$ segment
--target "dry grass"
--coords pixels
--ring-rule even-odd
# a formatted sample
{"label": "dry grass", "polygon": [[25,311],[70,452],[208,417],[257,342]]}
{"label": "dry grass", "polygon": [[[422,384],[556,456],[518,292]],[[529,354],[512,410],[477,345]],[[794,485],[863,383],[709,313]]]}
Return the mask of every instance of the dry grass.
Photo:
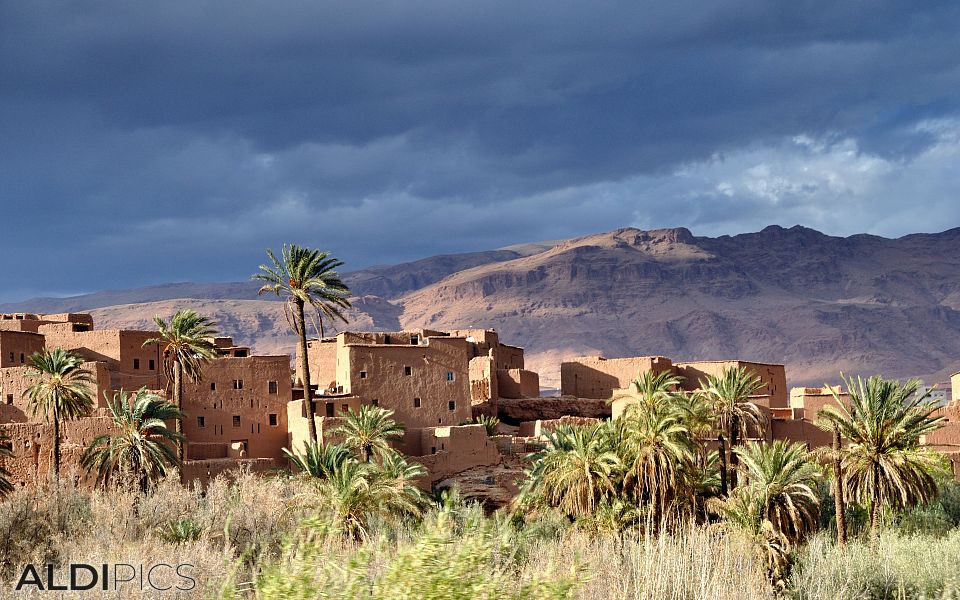
{"label": "dry grass", "polygon": [[[749,600],[776,597],[756,567],[750,545],[717,529],[689,525],[672,534],[647,536],[592,532],[571,525],[564,519],[546,512],[521,528],[504,517],[484,517],[478,508],[461,506],[430,512],[422,525],[408,524],[399,529],[378,525],[369,541],[360,545],[338,538],[322,515],[308,515],[303,496],[311,493],[310,486],[298,480],[238,474],[235,481],[217,480],[203,493],[166,480],[148,497],[120,490],[90,492],[69,487],[16,491],[0,509],[0,597],[50,599],[48,592],[12,594],[13,581],[25,563],[191,563],[199,586],[180,598],[493,598],[688,599]],[[834,547],[828,534],[817,535],[799,554],[786,596],[800,598],[958,598],[960,529],[939,535],[885,534],[877,551],[855,541],[843,554]],[[111,598],[145,598],[138,587],[128,586]],[[57,598],[100,598],[103,593],[87,592]]]}

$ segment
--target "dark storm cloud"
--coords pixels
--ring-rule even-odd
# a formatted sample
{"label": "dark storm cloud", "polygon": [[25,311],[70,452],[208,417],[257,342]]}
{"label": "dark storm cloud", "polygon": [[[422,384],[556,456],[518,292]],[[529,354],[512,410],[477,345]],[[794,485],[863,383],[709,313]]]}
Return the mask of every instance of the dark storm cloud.
{"label": "dark storm cloud", "polygon": [[[330,248],[356,266],[408,259],[432,253],[484,249],[525,240],[568,236],[626,225],[686,225],[706,233],[734,232],[792,219],[841,233],[863,230],[895,235],[912,228],[939,229],[959,224],[960,214],[950,198],[960,86],[960,6],[953,2],[622,2],[404,2],[400,3],[171,1],[156,3],[105,0],[97,2],[1,2],[0,7],[0,193],[5,244],[17,251],[12,280],[0,297],[124,286],[167,280],[241,278],[258,264],[263,248],[294,240]],[[892,189],[926,209],[927,218],[899,219]],[[830,218],[834,209],[853,223]]]}

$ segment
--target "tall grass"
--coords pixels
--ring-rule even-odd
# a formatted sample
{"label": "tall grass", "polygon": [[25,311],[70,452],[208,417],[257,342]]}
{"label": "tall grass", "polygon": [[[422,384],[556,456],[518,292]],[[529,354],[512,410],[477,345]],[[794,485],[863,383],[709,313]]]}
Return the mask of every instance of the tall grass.
{"label": "tall grass", "polygon": [[[752,545],[715,527],[690,524],[659,536],[592,531],[548,510],[524,520],[503,514],[485,515],[479,507],[455,502],[429,510],[421,523],[372,523],[370,538],[361,544],[339,536],[324,512],[305,508],[317,504],[312,486],[299,479],[282,477],[263,477],[240,473],[231,481],[219,478],[205,490],[182,488],[175,478],[163,482],[148,496],[125,490],[89,491],[69,486],[16,490],[0,507],[0,598],[100,598],[102,591],[51,596],[49,592],[12,593],[13,583],[24,563],[191,563],[199,587],[179,597],[289,599],[312,598],[360,598],[687,599],[750,600],[776,597],[757,565]],[[934,533],[887,530],[876,549],[855,539],[842,553],[834,545],[829,531],[821,532],[799,551],[784,596],[796,598],[960,598],[960,529],[948,529]],[[110,597],[143,598],[139,588],[128,587]]]}

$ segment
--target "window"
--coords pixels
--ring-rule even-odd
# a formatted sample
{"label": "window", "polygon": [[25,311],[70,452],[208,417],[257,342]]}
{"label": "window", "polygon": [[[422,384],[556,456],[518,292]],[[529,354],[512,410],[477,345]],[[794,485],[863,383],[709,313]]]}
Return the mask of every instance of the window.
{"label": "window", "polygon": [[268,422],[270,426],[274,426],[274,427],[278,425],[278,415],[275,413],[271,413],[268,417]]}
{"label": "window", "polygon": [[448,407],[451,411],[455,410],[456,406],[456,405],[455,401],[449,401],[448,403]]}
{"label": "window", "polygon": [[6,397],[6,402],[8,405],[12,405],[14,397],[13,394],[7,394]]}
{"label": "window", "polygon": [[149,361],[149,370],[155,370],[155,360],[151,359]]}
{"label": "window", "polygon": [[278,382],[276,381],[269,381],[268,384],[268,393],[271,394],[277,394],[278,392]]}
{"label": "window", "polygon": [[10,352],[10,362],[15,362],[15,354],[14,352]]}
{"label": "window", "polygon": [[334,417],[335,409],[334,405],[332,402],[328,402],[327,404],[326,402],[326,416],[329,417]]}
{"label": "window", "polygon": [[215,382],[211,382],[210,385],[210,390],[212,391],[216,391],[216,384]]}
{"label": "window", "polygon": [[197,416],[197,426],[200,428],[205,428],[205,417],[201,416]]}
{"label": "window", "polygon": [[455,381],[455,373],[451,371],[448,371],[446,375],[446,380],[449,381]]}
{"label": "window", "polygon": [[384,344],[390,344],[391,342],[391,336],[389,335],[385,335],[384,338]]}
{"label": "window", "polygon": [[233,380],[233,389],[238,390],[243,389],[243,380]]}
{"label": "window", "polygon": [[25,363],[25,355],[24,353],[20,353],[20,362],[21,364]]}
{"label": "window", "polygon": [[419,345],[419,341],[420,341],[419,335],[412,335],[410,339],[410,344],[413,345]]}
{"label": "window", "polygon": [[235,357],[246,357],[249,355],[248,354],[247,350],[237,350],[233,353]]}
{"label": "window", "polygon": [[421,406],[421,398],[417,397],[419,398],[414,398],[414,399],[413,403],[415,408],[420,408]]}
{"label": "window", "polygon": [[431,454],[436,454],[436,447],[431,447]]}
{"label": "window", "polygon": [[139,370],[140,368],[140,360],[136,358],[134,359],[133,360],[133,369],[135,370]]}
{"label": "window", "polygon": [[232,420],[233,427],[240,427],[241,421],[241,417],[238,415],[233,415]]}
{"label": "window", "polygon": [[365,371],[360,371],[359,375],[361,379],[366,379],[367,377],[367,372]]}
{"label": "window", "polygon": [[347,413],[349,410],[349,405],[347,404],[342,404],[341,409],[341,410],[343,413]]}
{"label": "window", "polygon": [[404,375],[407,376],[411,376],[412,374],[412,367],[410,366],[404,366]]}
{"label": "window", "polygon": [[375,407],[379,406],[379,400],[377,399],[372,399],[371,402],[372,406],[376,406]]}

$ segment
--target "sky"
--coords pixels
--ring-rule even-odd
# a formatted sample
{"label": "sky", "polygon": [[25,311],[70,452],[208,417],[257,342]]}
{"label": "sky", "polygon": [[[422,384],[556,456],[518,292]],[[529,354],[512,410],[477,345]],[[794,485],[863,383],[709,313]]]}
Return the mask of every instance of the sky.
{"label": "sky", "polygon": [[492,249],[521,242],[559,239],[625,227],[687,227],[697,235],[724,235],[799,224],[835,235],[869,233],[891,237],[960,227],[960,3],[949,1],[745,0],[648,2],[481,0],[328,1],[324,0],[84,0],[0,0],[0,234],[6,252],[0,302],[176,281],[233,281],[246,279],[265,258],[264,249],[291,242],[330,250],[351,270],[445,253]]}

